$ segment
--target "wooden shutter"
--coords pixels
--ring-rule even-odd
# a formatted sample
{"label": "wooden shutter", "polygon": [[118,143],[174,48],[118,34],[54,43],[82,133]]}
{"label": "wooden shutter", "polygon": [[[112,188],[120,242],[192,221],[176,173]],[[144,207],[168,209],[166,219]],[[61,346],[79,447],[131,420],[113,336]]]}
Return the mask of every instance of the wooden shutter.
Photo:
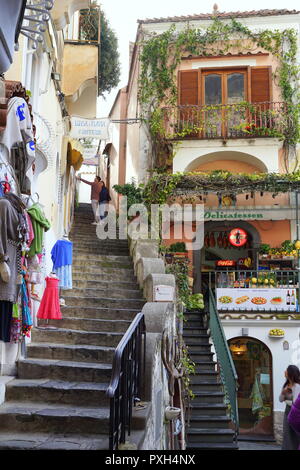
{"label": "wooden shutter", "polygon": [[179,71],[179,88],[180,86],[179,95],[179,105],[199,105],[199,70],[193,70],[191,71]]}
{"label": "wooden shutter", "polygon": [[251,103],[258,103],[267,101],[268,102],[272,101],[272,94],[271,67],[251,67]]}

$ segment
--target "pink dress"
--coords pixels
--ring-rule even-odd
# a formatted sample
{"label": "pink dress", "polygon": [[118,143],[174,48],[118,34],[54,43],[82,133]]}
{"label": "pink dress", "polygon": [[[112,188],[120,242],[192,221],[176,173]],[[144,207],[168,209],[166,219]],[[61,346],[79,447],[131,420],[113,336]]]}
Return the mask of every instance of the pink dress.
{"label": "pink dress", "polygon": [[59,290],[58,292],[59,279],[51,278],[46,276],[46,286],[41,302],[37,315],[37,318],[44,319],[62,319],[62,316],[60,308],[59,299]]}

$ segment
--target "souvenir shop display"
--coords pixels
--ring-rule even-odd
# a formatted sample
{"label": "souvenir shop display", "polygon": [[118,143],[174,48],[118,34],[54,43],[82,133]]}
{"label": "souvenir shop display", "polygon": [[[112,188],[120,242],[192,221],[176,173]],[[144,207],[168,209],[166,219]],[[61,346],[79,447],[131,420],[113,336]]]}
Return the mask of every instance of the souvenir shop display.
{"label": "souvenir shop display", "polygon": [[38,311],[37,318],[42,319],[62,319],[62,315],[60,310],[59,297],[59,280],[55,273],[51,272],[45,279],[46,283],[46,287],[42,298],[40,306]]}
{"label": "souvenir shop display", "polygon": [[35,203],[27,209],[27,211],[31,219],[32,224],[34,233],[34,238],[32,242],[28,253],[28,257],[32,257],[37,254],[42,254],[43,241],[44,237],[44,232],[48,231],[50,227],[50,223],[45,216],[42,209],[41,205],[39,203]]}
{"label": "souvenir shop display", "polygon": [[63,239],[58,240],[53,247],[51,252],[51,256],[53,263],[53,270],[57,275],[60,280],[59,287],[63,289],[72,289],[72,264],[73,246],[73,242],[69,241],[66,234]]}
{"label": "souvenir shop display", "polygon": [[21,259],[22,251],[26,238],[26,232],[25,205],[19,197],[11,193],[7,193],[4,197],[0,198],[0,309],[1,313],[0,328],[0,339],[6,342],[10,342],[10,329],[13,309],[13,305],[18,301],[19,295],[22,290],[23,278],[22,274]]}

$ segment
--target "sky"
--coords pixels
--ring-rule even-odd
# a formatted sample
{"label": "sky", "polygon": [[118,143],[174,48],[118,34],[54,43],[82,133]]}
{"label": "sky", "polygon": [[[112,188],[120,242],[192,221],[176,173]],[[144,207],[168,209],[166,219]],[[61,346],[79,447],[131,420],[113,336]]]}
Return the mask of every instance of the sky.
{"label": "sky", "polygon": [[300,10],[300,5],[299,0],[252,0],[243,7],[241,2],[237,0],[228,0],[224,2],[217,1],[201,2],[198,0],[101,0],[98,1],[104,11],[112,29],[114,30],[118,38],[121,67],[121,78],[118,88],[114,89],[109,95],[106,95],[106,100],[99,99],[98,110],[99,117],[107,117],[119,89],[127,85],[129,66],[129,41],[135,42],[138,19],[174,16],[189,15],[212,12],[214,3],[217,3],[219,11],[244,11],[264,9],[279,9]]}

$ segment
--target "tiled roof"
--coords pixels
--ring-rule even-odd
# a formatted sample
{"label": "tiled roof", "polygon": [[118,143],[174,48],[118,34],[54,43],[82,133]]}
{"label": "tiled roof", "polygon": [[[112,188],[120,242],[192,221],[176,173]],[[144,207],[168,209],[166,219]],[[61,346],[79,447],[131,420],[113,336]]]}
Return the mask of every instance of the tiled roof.
{"label": "tiled roof", "polygon": [[299,14],[300,11],[296,10],[278,9],[273,9],[271,10],[265,9],[263,10],[256,10],[241,12],[242,11],[234,12],[225,12],[207,13],[203,13],[185,16],[178,16],[163,18],[154,18],[150,19],[138,20],[139,25],[140,24],[154,23],[173,22],[189,21],[198,20],[207,20],[212,19],[216,17],[221,19],[224,18],[232,18],[230,17],[239,18],[273,16],[288,15]]}

